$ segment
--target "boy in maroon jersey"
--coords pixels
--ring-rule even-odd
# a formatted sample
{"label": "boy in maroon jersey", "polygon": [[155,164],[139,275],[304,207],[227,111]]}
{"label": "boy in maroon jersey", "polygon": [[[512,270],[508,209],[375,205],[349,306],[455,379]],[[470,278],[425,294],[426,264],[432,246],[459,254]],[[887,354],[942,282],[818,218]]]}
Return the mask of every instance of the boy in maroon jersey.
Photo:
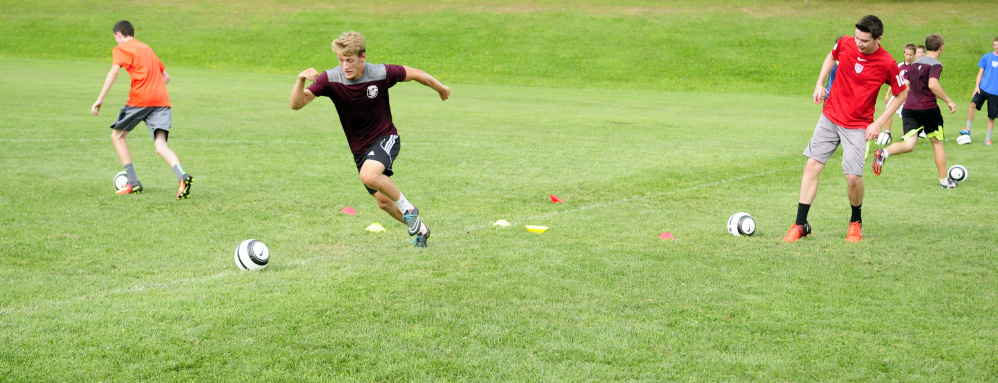
{"label": "boy in maroon jersey", "polygon": [[[903,104],[907,97],[907,88],[892,57],[880,45],[883,32],[883,23],[876,16],[868,15],[856,22],[854,37],[842,37],[825,58],[813,94],[813,102],[825,104],[812,138],[803,154],[808,157],[802,176],[796,221],[784,238],[784,242],[793,242],[810,234],[811,228],[807,221],[807,215],[817,192],[820,174],[828,160],[840,144],[843,148],[842,167],[847,179],[849,200],[852,207],[852,214],[846,241],[857,242],[862,238],[861,222],[861,210],[865,188],[862,177],[865,160],[866,141],[878,138],[885,121]],[[890,85],[895,98],[880,117],[874,120],[875,106],[880,87],[885,84]],[[837,60],[839,64],[831,92],[836,96],[826,99],[828,92],[822,85]]]}
{"label": "boy in maroon jersey", "polygon": [[[393,123],[387,90],[398,82],[414,80],[437,91],[442,100],[448,100],[451,88],[443,85],[432,76],[418,69],[397,65],[382,64],[376,65],[366,63],[366,44],[362,34],[351,31],[343,34],[331,44],[341,66],[319,73],[313,68],[309,68],[299,74],[292,90],[290,105],[293,110],[299,110],[319,96],[329,97],[334,104],[355,160],[361,180],[382,209],[397,220],[407,225],[409,236],[415,236],[414,246],[425,247],[431,231],[421,222],[418,209],[409,202],[389,177],[394,174],[392,165],[400,150],[400,142],[396,128]],[[307,89],[304,85],[306,80],[314,82]]]}
{"label": "boy in maroon jersey", "polygon": [[[916,46],[913,44],[908,44],[904,47],[903,54],[904,59],[902,62],[898,62],[899,71],[902,78],[906,78],[905,76],[911,63],[915,60],[915,56]],[[892,116],[884,123],[884,131],[887,137],[891,137],[892,121]],[[885,104],[888,106],[893,98],[892,94],[889,93],[885,95]],[[902,110],[898,108],[897,114],[900,116]]]}
{"label": "boy in maroon jersey", "polygon": [[[903,106],[902,113],[904,134],[902,142],[896,142],[884,149],[875,150],[872,166],[875,175],[880,175],[885,160],[890,156],[910,152],[915,148],[917,139],[916,132],[922,130],[930,140],[934,150],[934,157],[941,187],[949,189],[957,186],[956,182],[948,179],[946,165],[946,155],[943,144],[943,118],[936,100],[938,98],[946,102],[951,114],[955,112],[957,106],[946,94],[939,83],[943,65],[938,59],[942,52],[944,40],[939,34],[930,34],[925,41],[926,52],[924,56],[916,60],[911,64],[907,73],[910,95]],[[887,142],[882,135],[878,143]]]}

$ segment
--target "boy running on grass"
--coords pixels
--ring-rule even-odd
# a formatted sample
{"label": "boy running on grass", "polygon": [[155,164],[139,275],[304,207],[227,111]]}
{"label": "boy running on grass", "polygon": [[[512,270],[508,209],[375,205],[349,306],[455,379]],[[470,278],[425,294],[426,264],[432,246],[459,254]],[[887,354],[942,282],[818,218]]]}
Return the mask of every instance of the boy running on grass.
{"label": "boy running on grass", "polygon": [[[847,242],[858,242],[862,239],[861,221],[861,210],[865,189],[862,176],[865,160],[866,141],[877,138],[885,121],[903,104],[907,97],[907,90],[895,61],[880,45],[884,26],[878,17],[869,14],[856,22],[854,37],[842,37],[825,58],[813,94],[813,102],[825,104],[812,138],[803,154],[808,157],[802,176],[796,220],[784,238],[784,242],[793,242],[810,234],[811,230],[806,217],[816,195],[821,171],[839,145],[843,146],[842,165],[847,180],[848,195],[852,210],[847,237]],[[879,118],[874,121],[873,117],[880,88],[887,83],[896,97]],[[828,94],[822,84],[837,60],[839,64],[836,78],[831,91],[835,96],[825,100]]]}
{"label": "boy running on grass", "polygon": [[[909,96],[902,109],[902,117],[904,133],[903,141],[896,142],[884,149],[876,149],[872,166],[875,175],[880,175],[884,162],[892,153],[895,155],[910,152],[916,147],[917,131],[923,128],[933,147],[935,164],[937,168],[941,188],[956,188],[956,182],[948,179],[946,165],[946,156],[943,144],[943,119],[936,100],[938,98],[946,102],[951,114],[955,112],[957,106],[946,94],[939,83],[939,80],[943,67],[937,58],[942,54],[944,39],[938,34],[930,34],[925,41],[926,52],[924,56],[916,60],[911,64],[907,74]],[[883,133],[877,143],[887,144]]]}
{"label": "boy running on grass", "polygon": [[976,79],[974,91],[972,95],[972,100],[968,111],[967,128],[960,131],[961,134],[970,135],[971,126],[975,115],[975,109],[980,111],[986,101],[988,105],[988,117],[986,138],[985,145],[992,145],[992,136],[995,120],[998,116],[998,36],[992,41],[993,51],[982,56],[978,63],[980,68]]}
{"label": "boy running on grass", "polygon": [[[451,88],[443,85],[432,76],[420,70],[404,66],[385,64],[375,65],[366,63],[366,46],[364,38],[361,34],[351,31],[343,34],[331,44],[341,66],[319,73],[313,68],[309,68],[299,74],[292,90],[290,103],[292,109],[299,110],[319,96],[329,97],[334,104],[358,169],[360,179],[381,209],[397,220],[407,225],[409,236],[415,236],[414,246],[425,247],[431,231],[421,222],[418,209],[409,202],[389,177],[393,175],[392,165],[400,150],[399,136],[393,123],[387,90],[398,82],[414,80],[437,91],[442,100],[448,100]],[[306,80],[314,82],[307,89],[304,85]]]}
{"label": "boy running on grass", "polygon": [[111,139],[121,162],[127,175],[128,183],[117,194],[141,193],[143,189],[137,178],[126,139],[129,132],[140,122],[144,121],[152,134],[154,139],[156,152],[171,166],[179,182],[176,200],[188,198],[193,178],[190,174],[185,173],[176,154],[168,147],[167,140],[171,126],[171,108],[166,86],[170,79],[163,64],[151,48],[147,45],[135,39],[133,26],[127,21],[123,20],[116,23],[113,29],[115,39],[118,44],[112,51],[113,63],[98,97],[91,110],[93,115],[98,115],[106,95],[119,74],[119,70],[123,68],[128,72],[131,79],[131,88],[127,102],[112,125]]}

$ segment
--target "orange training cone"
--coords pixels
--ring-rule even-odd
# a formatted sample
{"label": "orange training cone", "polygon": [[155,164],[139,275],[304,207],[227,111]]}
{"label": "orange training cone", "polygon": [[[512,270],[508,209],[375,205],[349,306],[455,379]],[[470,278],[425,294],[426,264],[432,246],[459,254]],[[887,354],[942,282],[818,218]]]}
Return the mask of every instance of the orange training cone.
{"label": "orange training cone", "polygon": [[565,201],[558,197],[553,195],[554,194],[549,194],[550,198],[553,203],[564,203]]}

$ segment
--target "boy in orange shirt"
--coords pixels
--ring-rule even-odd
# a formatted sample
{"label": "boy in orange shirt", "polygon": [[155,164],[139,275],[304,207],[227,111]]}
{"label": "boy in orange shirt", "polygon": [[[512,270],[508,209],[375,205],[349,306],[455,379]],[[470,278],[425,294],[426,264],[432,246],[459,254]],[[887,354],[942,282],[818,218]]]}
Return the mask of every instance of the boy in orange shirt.
{"label": "boy in orange shirt", "polygon": [[120,112],[117,119],[112,125],[111,139],[127,175],[128,181],[127,185],[115,193],[120,194],[140,193],[143,189],[135,173],[129,149],[125,140],[129,132],[140,122],[144,121],[152,134],[154,139],[156,151],[173,169],[178,179],[179,185],[176,200],[188,198],[193,177],[184,171],[177,156],[166,144],[171,124],[171,110],[166,85],[170,79],[164,65],[149,46],[135,39],[133,26],[127,21],[123,20],[116,23],[113,29],[115,39],[118,44],[112,51],[113,65],[107,76],[100,93],[91,110],[93,115],[98,115],[105,96],[116,79],[121,68],[128,71],[131,81],[131,88],[126,106]]}

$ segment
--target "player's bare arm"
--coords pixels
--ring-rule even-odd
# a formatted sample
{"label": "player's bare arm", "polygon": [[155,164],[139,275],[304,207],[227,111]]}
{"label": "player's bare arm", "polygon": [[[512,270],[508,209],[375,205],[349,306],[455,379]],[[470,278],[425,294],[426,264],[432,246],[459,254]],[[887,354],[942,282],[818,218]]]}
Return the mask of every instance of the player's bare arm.
{"label": "player's bare arm", "polygon": [[292,90],[290,104],[291,109],[298,110],[310,103],[316,97],[312,92],[305,88],[305,81],[308,80],[314,83],[319,73],[313,68],[308,68],[300,73]]}
{"label": "player's bare arm", "polygon": [[450,95],[450,88],[444,85],[432,76],[418,69],[409,67],[404,67],[406,71],[406,78],[402,81],[409,81],[414,80],[433,89],[438,92],[442,101],[444,101],[448,99]]}
{"label": "player's bare arm", "polygon": [[883,126],[887,119],[891,117],[898,109],[902,107],[908,96],[908,88],[906,88],[901,92],[887,106],[883,114],[867,127],[866,132],[866,140],[876,140],[880,134]]}
{"label": "player's bare arm", "polygon": [[115,81],[119,73],[121,66],[116,64],[113,64],[106,78],[101,91],[96,101],[92,106],[91,112],[94,116],[98,115],[103,102],[104,98]]}
{"label": "player's bare arm", "polygon": [[974,90],[971,96],[971,98],[980,93],[980,84],[982,80],[983,76],[984,70],[983,68],[980,68],[977,76],[976,79]]}
{"label": "player's bare arm", "polygon": [[164,81],[164,85],[168,84],[171,78],[168,73],[164,70],[161,74],[163,78]]}
{"label": "player's bare arm", "polygon": [[828,94],[828,90],[826,90],[824,84],[834,65],[835,61],[832,55],[832,52],[829,52],[822,65],[816,84],[813,95],[813,100],[815,104],[819,104],[825,101]]}
{"label": "player's bare arm", "polygon": [[936,97],[944,101],[947,105],[949,109],[951,114],[955,113],[956,107],[955,103],[948,97],[936,78],[930,78],[928,83],[928,87]]}

